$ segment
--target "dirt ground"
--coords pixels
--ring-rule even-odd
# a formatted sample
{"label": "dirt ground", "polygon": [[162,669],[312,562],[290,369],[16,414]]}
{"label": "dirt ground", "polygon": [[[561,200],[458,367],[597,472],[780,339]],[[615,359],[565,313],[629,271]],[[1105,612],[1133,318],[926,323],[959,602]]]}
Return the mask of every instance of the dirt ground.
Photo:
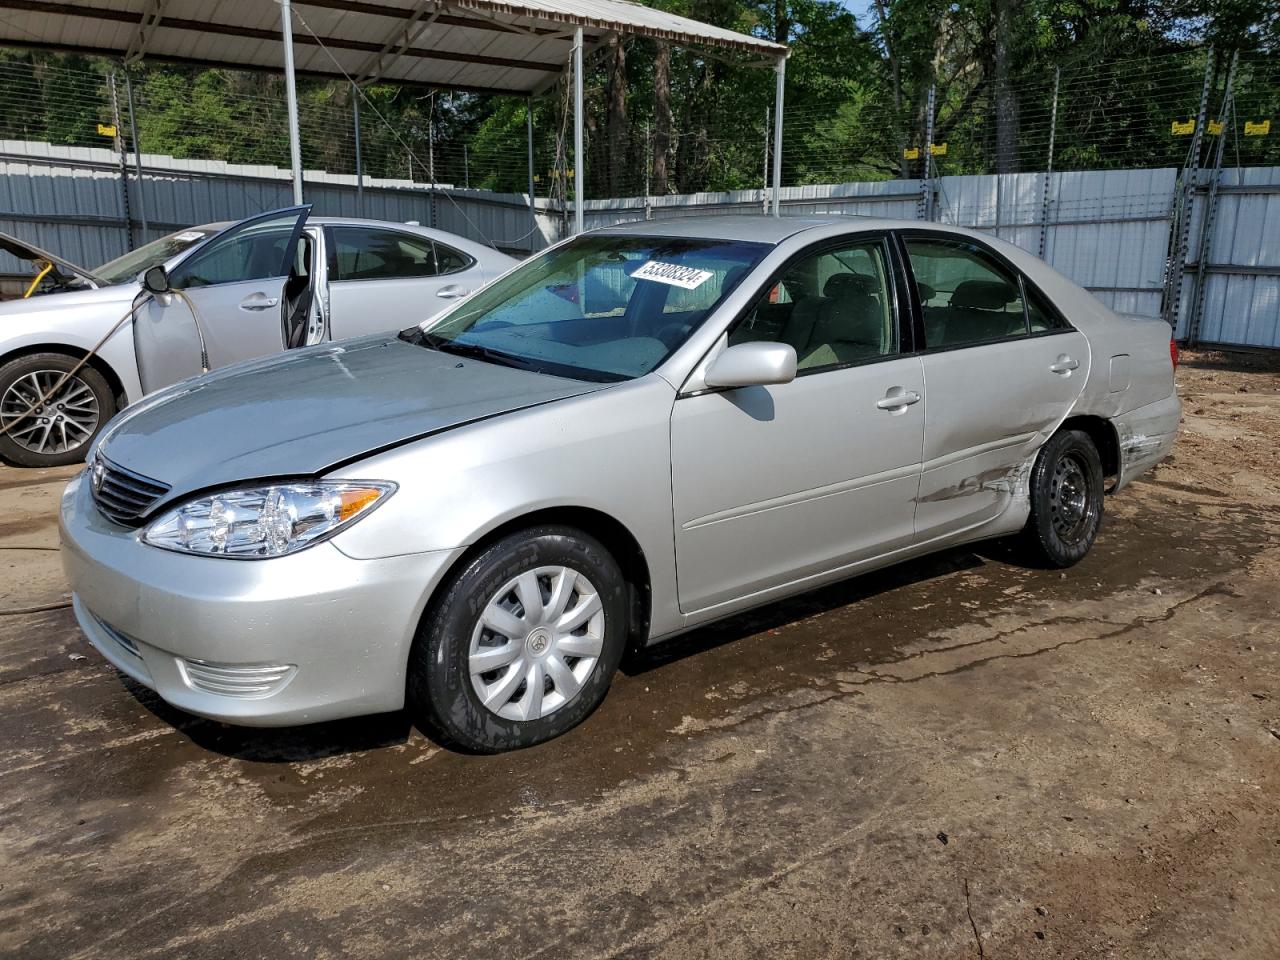
{"label": "dirt ground", "polygon": [[282,731],[241,730],[183,716],[116,673],[87,644],[64,605],[53,511],[67,471],[0,472],[0,955],[29,958],[168,957],[930,957],[1280,958],[1280,359],[1233,355],[1186,355],[1179,377],[1187,416],[1173,459],[1108,502],[1103,532],[1090,558],[1066,574],[1020,568],[994,548],[956,551],[868,576],[701,631],[627,666],[601,710],[569,736],[535,749],[490,759],[459,756],[433,746],[397,715]]}

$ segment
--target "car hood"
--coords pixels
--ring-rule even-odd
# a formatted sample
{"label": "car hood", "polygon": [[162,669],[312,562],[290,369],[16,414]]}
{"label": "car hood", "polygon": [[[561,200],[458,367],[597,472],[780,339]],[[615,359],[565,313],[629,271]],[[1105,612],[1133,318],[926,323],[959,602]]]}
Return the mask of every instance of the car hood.
{"label": "car hood", "polygon": [[103,286],[103,281],[85,269],[51,253],[10,235],[0,232],[0,249],[19,259],[34,262],[44,261],[54,265],[60,273],[65,276],[80,279],[94,287]]}
{"label": "car hood", "polygon": [[166,502],[199,489],[263,478],[316,475],[360,457],[439,432],[520,409],[605,388],[610,385],[571,380],[450,355],[392,337],[378,336],[309,348],[235,366],[174,385],[131,408],[107,429],[97,449],[112,463],[171,486]]}

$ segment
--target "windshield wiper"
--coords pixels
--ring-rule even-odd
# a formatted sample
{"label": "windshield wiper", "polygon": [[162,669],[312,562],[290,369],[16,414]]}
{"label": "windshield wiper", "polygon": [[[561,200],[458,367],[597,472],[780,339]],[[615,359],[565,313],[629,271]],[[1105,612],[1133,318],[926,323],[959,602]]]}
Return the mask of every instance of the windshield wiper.
{"label": "windshield wiper", "polygon": [[490,348],[474,344],[462,343],[432,333],[423,333],[421,341],[424,345],[442,352],[481,360],[518,369],[539,370],[538,366],[534,361]]}

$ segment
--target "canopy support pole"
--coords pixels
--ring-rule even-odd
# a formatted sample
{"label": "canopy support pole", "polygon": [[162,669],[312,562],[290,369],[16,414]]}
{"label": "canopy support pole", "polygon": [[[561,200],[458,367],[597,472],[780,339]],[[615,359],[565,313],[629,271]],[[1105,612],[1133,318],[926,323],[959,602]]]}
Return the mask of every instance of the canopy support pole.
{"label": "canopy support pole", "polygon": [[573,53],[574,93],[574,136],[575,152],[574,159],[575,235],[584,231],[583,134],[583,31],[580,26],[575,29]]}
{"label": "canopy support pole", "polygon": [[537,239],[536,234],[538,226],[535,197],[534,164],[533,133],[533,98],[531,94],[527,99],[526,127],[527,143],[527,161],[528,193],[532,232],[530,236],[529,247],[531,252],[537,249]]}
{"label": "canopy support pole", "polygon": [[351,89],[353,112],[354,151],[355,157],[356,189],[357,216],[364,217],[363,177],[360,114],[360,101],[361,91],[356,83],[352,82]]}
{"label": "canopy support pole", "polygon": [[303,182],[296,85],[295,75],[290,0],[280,0],[282,36],[284,51],[284,60],[293,188],[293,200],[295,205],[303,205]]}
{"label": "canopy support pole", "polygon": [[774,119],[773,166],[772,181],[772,215],[780,218],[781,202],[782,151],[783,115],[786,57],[784,55],[778,58],[776,69],[776,85]]}
{"label": "canopy support pole", "polygon": [[144,245],[147,241],[148,225],[144,193],[143,172],[135,114],[134,100],[129,69],[125,67],[126,98],[129,114],[130,140],[134,155],[137,185],[138,212],[141,223],[141,238]]}

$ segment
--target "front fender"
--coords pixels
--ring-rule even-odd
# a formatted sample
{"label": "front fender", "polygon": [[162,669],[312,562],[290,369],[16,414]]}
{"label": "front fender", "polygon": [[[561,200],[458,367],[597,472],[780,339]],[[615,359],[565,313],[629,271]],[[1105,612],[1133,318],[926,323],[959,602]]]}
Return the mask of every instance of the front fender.
{"label": "front fender", "polygon": [[[0,362],[11,356],[39,351],[63,352],[78,356],[88,353],[132,306],[137,290],[133,285],[109,288],[111,296],[104,290],[79,291],[49,295],[6,304],[0,311]],[[124,389],[126,403],[136,401],[142,394],[134,349],[131,321],[120,326],[98,350],[97,356],[113,373]]]}

